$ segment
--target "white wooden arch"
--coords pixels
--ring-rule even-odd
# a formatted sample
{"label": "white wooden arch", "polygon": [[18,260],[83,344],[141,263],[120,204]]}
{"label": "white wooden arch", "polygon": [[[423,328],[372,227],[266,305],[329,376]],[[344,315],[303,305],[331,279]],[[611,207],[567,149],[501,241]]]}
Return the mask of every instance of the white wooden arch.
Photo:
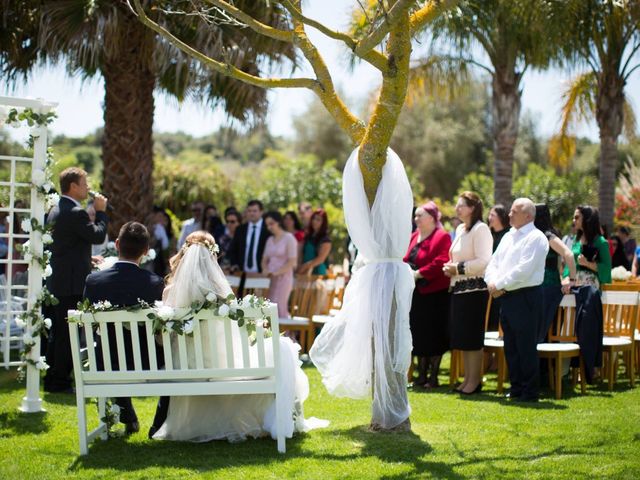
{"label": "white wooden arch", "polygon": [[[43,269],[37,261],[27,262],[15,248],[16,244],[28,240],[34,256],[43,257],[43,245],[41,235],[33,230],[27,234],[18,229],[21,220],[34,217],[40,225],[44,225],[45,201],[31,182],[32,172],[36,170],[44,171],[46,167],[47,151],[47,126],[35,125],[29,129],[34,141],[32,156],[27,157],[0,155],[0,213],[6,215],[7,223],[2,225],[0,239],[7,246],[7,255],[0,259],[0,266],[4,266],[5,275],[4,282],[0,281],[0,348],[3,366],[7,368],[23,365],[16,352],[12,354],[11,350],[19,350],[22,345],[23,334],[32,332],[29,320],[25,326],[20,326],[16,319],[20,314],[33,308],[42,291],[43,283]],[[40,370],[28,362],[26,367],[26,393],[23,398],[20,410],[24,412],[38,412],[43,410],[40,395]],[[50,112],[57,104],[38,99],[26,99],[0,96],[0,106],[7,110],[15,109],[19,112],[29,108],[36,113],[43,114]],[[29,354],[30,359],[37,363],[40,359],[40,338],[35,338],[35,344]],[[25,266],[29,269],[27,274],[16,275]]]}

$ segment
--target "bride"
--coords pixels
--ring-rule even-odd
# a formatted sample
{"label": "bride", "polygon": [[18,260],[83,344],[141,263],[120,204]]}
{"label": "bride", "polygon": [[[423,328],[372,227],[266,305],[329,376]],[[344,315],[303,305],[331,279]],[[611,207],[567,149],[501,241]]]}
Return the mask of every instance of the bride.
{"label": "bride", "polygon": [[[200,442],[223,439],[233,442],[269,434],[276,439],[276,413],[275,396],[271,394],[245,395],[179,396],[170,398],[167,419],[152,438]],[[163,304],[176,308],[191,306],[193,302],[202,302],[211,291],[219,298],[227,298],[232,292],[214,253],[215,240],[208,232],[198,231],[187,236],[184,247],[170,261],[171,269],[163,295]],[[274,337],[280,340],[281,374],[277,392],[281,399],[279,420],[282,424],[286,437],[290,438],[295,431],[305,431],[325,425],[329,422],[314,419],[304,420],[302,404],[309,394],[308,379],[300,367],[298,357],[299,346],[287,338],[279,337],[275,331]],[[214,366],[207,329],[203,329],[201,333],[205,368]],[[239,328],[232,322],[235,355],[241,355]],[[195,364],[193,338],[187,337],[189,369]],[[224,336],[222,324],[216,334],[219,354],[224,352]],[[173,359],[179,359],[178,343],[174,334],[171,345]],[[272,358],[273,353],[270,348],[264,348],[267,361]],[[225,364],[222,356],[216,364]],[[234,360],[236,365],[241,363],[241,357]],[[265,347],[270,346],[270,342],[266,342]]]}

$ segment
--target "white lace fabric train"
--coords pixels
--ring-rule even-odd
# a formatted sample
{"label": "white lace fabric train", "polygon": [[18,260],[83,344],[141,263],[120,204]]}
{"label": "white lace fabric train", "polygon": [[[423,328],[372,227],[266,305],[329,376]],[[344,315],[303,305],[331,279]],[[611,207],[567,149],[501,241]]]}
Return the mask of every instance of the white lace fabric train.
{"label": "white lace fabric train", "polygon": [[[328,421],[311,418],[305,420],[302,405],[309,393],[308,379],[300,367],[298,356],[299,346],[287,338],[277,337],[280,342],[280,359],[281,373],[278,378],[277,389],[281,402],[276,406],[274,395],[231,395],[171,397],[167,418],[153,438],[199,442],[224,439],[234,442],[253,437],[268,435],[275,439],[277,428],[275,418],[279,420],[287,438],[291,438],[294,432],[303,432],[328,425]],[[203,301],[212,290],[219,298],[225,298],[232,292],[222,271],[207,249],[200,245],[192,245],[187,249],[173,278],[164,293],[164,304],[174,307],[190,306],[194,301]],[[206,367],[225,364],[225,349],[219,344],[217,362],[213,362],[207,328],[201,331],[202,339],[203,362]],[[235,364],[242,364],[239,328],[232,322]],[[190,368],[195,365],[195,350],[192,337],[187,337],[188,360]],[[273,352],[268,341],[265,346],[266,363],[272,362]],[[216,338],[224,338],[224,328],[222,324],[213,327]],[[179,358],[177,340],[173,337],[171,347],[174,360]],[[250,347],[252,365],[257,357],[257,347]],[[280,409],[276,418],[276,408]]]}
{"label": "white lace fabric train", "polygon": [[406,421],[410,413],[406,390],[406,377],[410,363],[412,343],[409,325],[409,313],[414,285],[414,280],[410,267],[401,261],[410,242],[413,200],[411,188],[402,163],[396,154],[389,149],[374,203],[371,209],[365,193],[357,148],[351,155],[344,169],[343,182],[343,202],[346,222],[349,234],[358,251],[355,270],[346,288],[342,308],[338,314],[326,324],[314,343],[310,353],[311,359],[321,373],[324,384],[329,392],[337,397],[370,398],[374,386],[373,422],[388,430]]}

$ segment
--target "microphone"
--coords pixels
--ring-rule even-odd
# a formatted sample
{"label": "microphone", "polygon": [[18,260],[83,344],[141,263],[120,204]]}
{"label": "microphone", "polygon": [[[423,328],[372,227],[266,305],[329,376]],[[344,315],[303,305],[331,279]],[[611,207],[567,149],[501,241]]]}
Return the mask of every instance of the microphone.
{"label": "microphone", "polygon": [[[99,196],[99,192],[94,191],[90,190],[88,193],[88,196],[93,200],[98,194]],[[108,211],[113,211],[114,209],[113,205],[110,204],[112,203],[107,202],[106,209]]]}

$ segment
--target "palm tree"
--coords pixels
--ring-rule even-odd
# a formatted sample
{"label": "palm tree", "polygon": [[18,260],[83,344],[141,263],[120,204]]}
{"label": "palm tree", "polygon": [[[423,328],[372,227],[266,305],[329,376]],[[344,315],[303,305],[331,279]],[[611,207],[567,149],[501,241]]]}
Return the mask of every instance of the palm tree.
{"label": "palm tree", "polygon": [[[66,62],[71,72],[89,77],[99,73],[105,81],[103,156],[104,167],[103,188],[115,207],[109,233],[115,234],[123,223],[129,220],[148,221],[153,203],[153,151],[152,132],[154,109],[154,91],[158,89],[175,96],[181,101],[189,96],[208,105],[221,104],[229,116],[244,121],[250,119],[259,120],[266,111],[266,96],[263,90],[226,77],[203,67],[141,24],[125,0],[41,0],[37,39],[41,54],[54,61]],[[284,58],[293,58],[291,47],[220,22],[213,24],[206,15],[189,15],[192,1],[165,2],[162,17],[164,23],[179,31],[186,42],[216,58],[224,58],[239,69],[253,74]],[[281,22],[279,8],[245,0],[246,8],[265,23],[274,24]],[[180,7],[182,14],[170,15],[173,7]],[[11,2],[16,9],[21,2]]]}
{"label": "palm tree", "polygon": [[571,0],[560,5],[558,16],[563,19],[563,32],[564,58],[572,64],[586,67],[587,71],[577,76],[565,93],[560,133],[550,144],[550,154],[556,163],[566,165],[576,148],[569,134],[569,130],[576,120],[594,115],[599,128],[600,144],[599,182],[599,207],[602,223],[612,230],[614,209],[616,170],[618,162],[618,138],[623,131],[631,138],[635,137],[636,127],[635,116],[625,97],[625,86],[631,74],[640,67],[640,59],[635,55],[640,49],[640,2],[636,0]]}
{"label": "palm tree", "polygon": [[[538,0],[487,0],[480,2],[473,0],[461,0],[455,8],[435,20],[426,33],[432,36],[432,55],[414,66],[412,74],[414,78],[427,77],[429,86],[433,88],[434,75],[447,83],[454,82],[459,86],[459,81],[451,78],[459,74],[467,75],[469,68],[476,67],[489,74],[491,81],[492,103],[491,118],[494,155],[494,197],[496,202],[510,205],[511,199],[514,153],[519,131],[519,119],[521,110],[522,78],[529,67],[545,68],[556,53],[549,2]],[[442,47],[448,47],[451,52],[441,53]]]}

